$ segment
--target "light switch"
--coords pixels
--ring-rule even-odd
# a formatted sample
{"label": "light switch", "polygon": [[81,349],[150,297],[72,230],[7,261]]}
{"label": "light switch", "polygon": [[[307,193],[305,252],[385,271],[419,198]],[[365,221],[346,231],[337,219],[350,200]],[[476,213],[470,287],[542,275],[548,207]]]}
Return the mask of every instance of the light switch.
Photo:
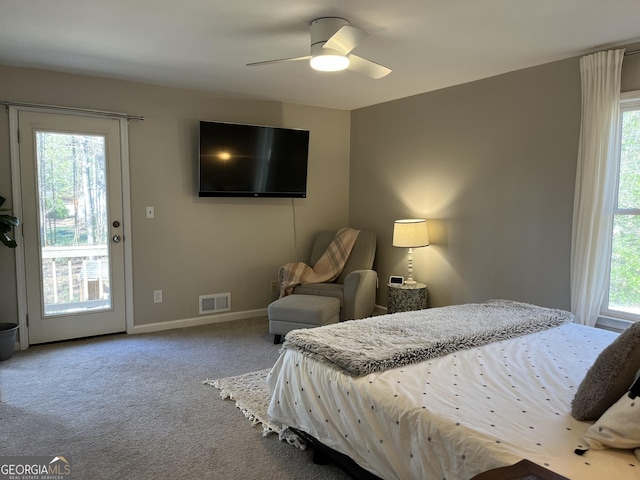
{"label": "light switch", "polygon": [[154,208],[153,206],[150,206],[146,207],[146,217],[147,219],[151,219],[154,218]]}

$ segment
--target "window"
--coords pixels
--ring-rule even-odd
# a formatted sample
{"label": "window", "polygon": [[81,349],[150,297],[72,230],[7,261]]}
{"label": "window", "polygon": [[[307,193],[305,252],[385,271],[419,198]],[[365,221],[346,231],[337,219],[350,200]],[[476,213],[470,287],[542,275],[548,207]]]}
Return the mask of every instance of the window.
{"label": "window", "polygon": [[608,294],[604,315],[636,321],[640,320],[640,91],[629,94],[623,94],[621,100],[620,140],[617,191],[613,214],[613,232],[611,249]]}

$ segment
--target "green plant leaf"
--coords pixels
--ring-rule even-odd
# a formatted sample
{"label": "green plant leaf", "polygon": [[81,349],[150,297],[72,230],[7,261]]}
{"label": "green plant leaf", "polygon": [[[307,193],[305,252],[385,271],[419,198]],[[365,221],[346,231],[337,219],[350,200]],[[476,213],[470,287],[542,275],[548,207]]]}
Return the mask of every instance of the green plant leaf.
{"label": "green plant leaf", "polygon": [[[10,248],[16,248],[17,242],[12,238],[8,235],[14,227],[18,226],[20,223],[18,218],[14,216],[6,214],[2,214],[0,217],[0,241],[5,245]],[[4,204],[6,200],[4,197],[0,196],[0,207]],[[11,209],[3,208],[2,207],[1,211],[8,211]]]}
{"label": "green plant leaf", "polygon": [[0,224],[5,224],[13,226],[18,226],[20,223],[18,218],[8,215],[3,214],[1,215],[0,216]]}
{"label": "green plant leaf", "polygon": [[16,248],[17,246],[17,242],[13,239],[9,237],[6,233],[2,232],[1,234],[0,232],[0,241],[5,245],[10,248]]}

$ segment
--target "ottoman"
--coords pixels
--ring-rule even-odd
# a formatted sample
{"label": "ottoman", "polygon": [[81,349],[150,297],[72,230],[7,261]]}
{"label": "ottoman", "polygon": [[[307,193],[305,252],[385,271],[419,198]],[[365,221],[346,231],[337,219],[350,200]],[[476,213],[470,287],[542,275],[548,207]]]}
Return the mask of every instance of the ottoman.
{"label": "ottoman", "polygon": [[274,343],[280,343],[284,335],[293,329],[310,328],[339,322],[340,302],[339,298],[311,295],[293,294],[278,299],[268,306],[269,333],[274,335]]}

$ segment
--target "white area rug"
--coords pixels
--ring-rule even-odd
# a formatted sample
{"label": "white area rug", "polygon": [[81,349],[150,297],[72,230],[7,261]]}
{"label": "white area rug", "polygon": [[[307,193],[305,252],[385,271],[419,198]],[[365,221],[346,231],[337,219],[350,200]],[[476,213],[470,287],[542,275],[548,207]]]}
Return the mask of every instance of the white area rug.
{"label": "white area rug", "polygon": [[292,432],[284,425],[275,425],[269,421],[267,413],[271,398],[266,381],[270,368],[237,376],[211,380],[207,379],[203,383],[214,387],[220,390],[220,396],[224,399],[234,400],[236,405],[251,422],[253,426],[262,425],[264,437],[273,432],[278,434],[279,438],[299,448],[304,449],[305,445],[301,439]]}

